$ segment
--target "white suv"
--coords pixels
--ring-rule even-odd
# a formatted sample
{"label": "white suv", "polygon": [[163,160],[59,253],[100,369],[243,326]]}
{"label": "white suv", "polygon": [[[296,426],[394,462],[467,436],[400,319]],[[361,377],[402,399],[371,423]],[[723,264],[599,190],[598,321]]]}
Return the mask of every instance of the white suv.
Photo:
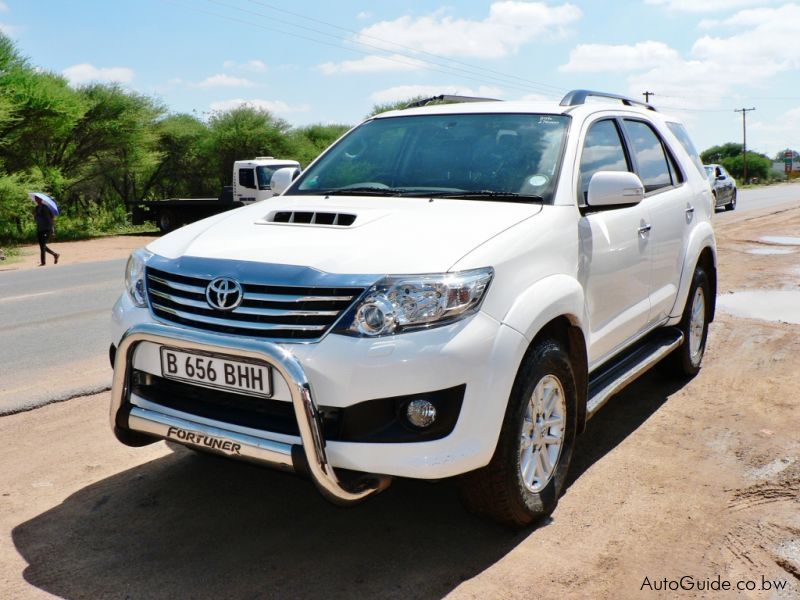
{"label": "white suv", "polygon": [[702,165],[681,123],[639,102],[608,94],[575,90],[558,104],[484,101],[430,105],[381,114],[352,129],[300,174],[292,169],[276,172],[272,183],[283,195],[186,226],[132,254],[126,269],[127,290],[114,307],[112,427],[123,444],[142,445],[159,439],[308,474],[325,496],[341,505],[356,502],[388,486],[392,476],[433,479],[458,476],[466,505],[479,513],[521,526],[552,512],[564,484],[577,434],[610,396],[661,360],[678,375],[692,376],[700,367],[716,294],[716,262],[710,187]]}

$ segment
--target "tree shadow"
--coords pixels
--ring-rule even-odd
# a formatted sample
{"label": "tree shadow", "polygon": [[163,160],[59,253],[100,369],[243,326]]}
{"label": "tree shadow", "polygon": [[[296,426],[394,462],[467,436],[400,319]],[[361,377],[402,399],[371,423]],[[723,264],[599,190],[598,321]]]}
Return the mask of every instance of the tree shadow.
{"label": "tree shadow", "polygon": [[[29,564],[23,576],[31,585],[66,599],[107,597],[346,598],[353,596],[391,598],[441,598],[465,580],[480,574],[536,531],[517,532],[473,516],[460,507],[454,481],[431,483],[399,479],[386,492],[352,508],[338,508],[324,501],[310,482],[293,475],[198,454],[179,447],[173,454],[130,469],[79,490],[54,508],[16,527],[11,534],[17,549]],[[568,485],[645,422],[681,384],[668,385],[647,376],[616,397],[590,422],[585,434],[579,438]]]}

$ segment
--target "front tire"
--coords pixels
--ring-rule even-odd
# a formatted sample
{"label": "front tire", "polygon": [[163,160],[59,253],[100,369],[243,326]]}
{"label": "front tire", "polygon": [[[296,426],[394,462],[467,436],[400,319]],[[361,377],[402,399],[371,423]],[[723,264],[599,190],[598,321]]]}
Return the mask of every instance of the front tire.
{"label": "front tire", "polygon": [[732,194],[730,202],[725,206],[725,210],[728,211],[732,211],[735,209],[737,200],[737,192],[734,190],[733,194]]}
{"label": "front tire", "polygon": [[499,439],[493,458],[487,466],[462,476],[459,481],[462,501],[471,512],[514,526],[526,526],[551,514],[555,508],[565,482],[575,442],[577,426],[577,392],[574,373],[568,355],[557,341],[547,340],[536,344],[523,362],[511,393]]}

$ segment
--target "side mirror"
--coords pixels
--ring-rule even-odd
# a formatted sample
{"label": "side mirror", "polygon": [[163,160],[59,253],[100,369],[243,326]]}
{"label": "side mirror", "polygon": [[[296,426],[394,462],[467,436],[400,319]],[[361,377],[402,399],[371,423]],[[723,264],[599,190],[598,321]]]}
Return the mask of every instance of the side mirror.
{"label": "side mirror", "polygon": [[645,192],[643,183],[637,175],[629,172],[615,171],[598,171],[592,176],[588,186],[587,203],[590,207],[633,205],[637,204],[643,199]]}
{"label": "side mirror", "polygon": [[280,195],[286,190],[300,173],[299,169],[295,167],[285,167],[275,171],[272,176],[270,186],[274,195]]}
{"label": "side mirror", "polygon": [[725,176],[723,175],[718,175],[716,178],[716,180],[720,181],[725,180]]}

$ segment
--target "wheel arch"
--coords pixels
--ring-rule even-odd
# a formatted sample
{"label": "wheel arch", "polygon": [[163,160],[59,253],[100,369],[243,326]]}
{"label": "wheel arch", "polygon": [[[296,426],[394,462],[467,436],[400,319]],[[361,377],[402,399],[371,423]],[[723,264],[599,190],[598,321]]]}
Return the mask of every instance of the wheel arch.
{"label": "wheel arch", "polygon": [[537,282],[518,296],[503,320],[507,324],[523,334],[528,342],[528,347],[520,359],[517,369],[518,375],[528,356],[539,342],[545,339],[554,339],[562,344],[569,354],[573,369],[578,396],[578,432],[582,432],[586,421],[586,404],[588,392],[588,356],[584,293],[581,285],[575,278],[562,274],[556,274],[545,278]]}
{"label": "wheel arch", "polygon": [[669,324],[674,324],[680,321],[686,303],[694,272],[697,266],[703,267],[709,278],[712,294],[712,298],[710,320],[713,320],[715,312],[715,301],[717,289],[717,268],[716,245],[714,233],[710,223],[705,222],[695,228],[687,243],[687,248],[681,272],[681,279],[673,306],[670,312],[670,319]]}

